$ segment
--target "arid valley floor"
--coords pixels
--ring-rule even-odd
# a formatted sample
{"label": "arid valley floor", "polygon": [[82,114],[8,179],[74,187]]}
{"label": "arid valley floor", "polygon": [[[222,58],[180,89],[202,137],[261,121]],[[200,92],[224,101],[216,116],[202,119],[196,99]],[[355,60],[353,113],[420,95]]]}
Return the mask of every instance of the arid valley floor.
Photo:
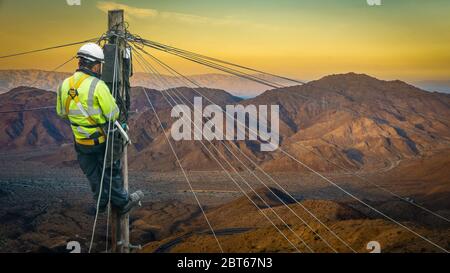
{"label": "arid valley floor", "polygon": [[[88,183],[74,161],[72,166],[55,167],[32,160],[38,156],[42,156],[42,150],[4,154],[0,156],[1,179],[0,196],[0,252],[66,252],[67,241],[79,241],[84,252],[88,248],[95,211]],[[132,189],[143,189],[146,195],[144,205],[131,214],[131,238],[133,243],[144,245],[143,252],[214,252],[218,250],[215,242],[181,172],[150,172],[132,171],[130,179]],[[369,241],[379,241],[384,252],[432,252],[440,251],[428,243],[355,201],[327,183],[307,172],[301,173],[271,173],[274,179],[353,248],[359,252],[368,252],[366,246]],[[293,248],[245,197],[223,172],[213,171],[199,171],[188,173],[194,188],[226,252],[293,252]],[[244,182],[237,180],[255,202],[293,242],[297,242],[302,251],[308,252],[297,239],[299,234],[316,252],[328,252],[332,251],[317,237],[318,233],[340,252],[351,252],[348,248],[294,202],[283,193],[275,190],[273,184],[258,173],[259,177],[301,217],[315,230],[315,234],[296,217],[249,172],[240,173],[270,206],[266,206]],[[346,174],[328,173],[326,176],[361,199],[433,241],[448,249],[450,242],[449,224],[366,183]],[[448,218],[450,214],[449,196],[441,193],[424,195],[424,181],[408,180],[407,176],[400,178],[395,174],[396,169],[408,168],[408,162],[401,162],[398,166],[385,172],[361,174],[369,180],[401,195],[410,198]],[[105,251],[106,215],[101,215],[96,233],[94,251]],[[286,221],[294,232],[290,231],[271,210],[273,208]],[[438,188],[446,186],[441,183],[428,183],[427,188]],[[59,148],[53,147],[45,152],[52,153]],[[400,183],[391,183],[394,178]]]}

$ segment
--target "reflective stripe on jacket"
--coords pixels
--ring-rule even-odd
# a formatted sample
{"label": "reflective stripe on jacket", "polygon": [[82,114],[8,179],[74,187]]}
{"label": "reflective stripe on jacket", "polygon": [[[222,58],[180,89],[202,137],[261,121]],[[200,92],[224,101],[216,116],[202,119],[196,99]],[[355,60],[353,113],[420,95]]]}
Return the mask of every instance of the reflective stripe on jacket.
{"label": "reflective stripe on jacket", "polygon": [[[77,91],[78,91],[78,98],[82,108],[72,100],[69,105],[69,110],[66,114],[66,102],[69,95],[68,93],[70,89],[70,78],[65,79],[58,89],[57,96],[56,110],[58,115],[62,118],[70,120],[73,133],[76,139],[83,139],[98,138],[98,128],[95,128],[86,117],[84,110],[88,113],[90,118],[98,125],[102,125],[108,122],[108,118],[111,118],[111,121],[115,121],[119,115],[119,109],[114,98],[111,93],[107,85],[101,80],[93,76],[90,76],[83,80]],[[86,74],[80,71],[73,74],[73,81],[76,82]]]}

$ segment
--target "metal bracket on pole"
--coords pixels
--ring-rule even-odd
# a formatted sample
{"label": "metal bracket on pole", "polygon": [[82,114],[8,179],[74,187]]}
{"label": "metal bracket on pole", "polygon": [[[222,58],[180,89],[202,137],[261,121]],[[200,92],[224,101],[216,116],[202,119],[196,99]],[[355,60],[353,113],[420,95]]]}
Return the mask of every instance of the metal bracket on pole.
{"label": "metal bracket on pole", "polygon": [[127,133],[120,123],[118,121],[114,121],[116,122],[114,123],[117,128],[118,128],[119,132],[121,135],[124,141],[124,145],[132,144],[131,143],[131,141]]}

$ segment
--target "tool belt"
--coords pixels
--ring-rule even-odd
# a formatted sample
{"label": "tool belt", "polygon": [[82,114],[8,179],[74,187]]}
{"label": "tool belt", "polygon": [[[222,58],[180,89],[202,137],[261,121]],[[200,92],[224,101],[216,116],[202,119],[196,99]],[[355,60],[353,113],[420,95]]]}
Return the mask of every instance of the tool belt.
{"label": "tool belt", "polygon": [[[79,143],[78,144],[90,146],[97,145],[104,143],[106,140],[106,136],[103,134],[97,132],[94,134],[90,136],[92,137],[88,138],[81,139],[79,138],[75,138],[75,142]],[[80,125],[76,123],[71,122],[71,125],[76,127],[81,126],[87,128],[100,128],[100,131],[105,132],[105,128],[103,127],[108,124],[88,125]]]}
{"label": "tool belt", "polygon": [[76,143],[87,146],[93,146],[101,144],[105,142],[106,140],[107,139],[103,136],[102,136],[98,138],[80,139],[75,138]]}

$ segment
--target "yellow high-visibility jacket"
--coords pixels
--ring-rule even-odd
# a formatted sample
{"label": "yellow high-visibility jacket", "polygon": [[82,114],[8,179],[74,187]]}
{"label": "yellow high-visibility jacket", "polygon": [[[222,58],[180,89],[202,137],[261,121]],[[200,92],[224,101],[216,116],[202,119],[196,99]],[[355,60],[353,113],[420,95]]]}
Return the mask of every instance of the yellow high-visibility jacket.
{"label": "yellow high-visibility jacket", "polygon": [[[119,117],[119,109],[114,98],[111,93],[107,85],[101,80],[93,76],[90,76],[78,70],[72,77],[65,79],[58,89],[57,94],[56,112],[61,118],[70,120],[72,130],[77,143],[87,145],[93,145],[101,143],[105,141],[106,137],[102,127],[109,119],[113,122]],[[71,96],[69,95],[69,89],[77,89],[77,96],[75,99],[73,90]]]}

